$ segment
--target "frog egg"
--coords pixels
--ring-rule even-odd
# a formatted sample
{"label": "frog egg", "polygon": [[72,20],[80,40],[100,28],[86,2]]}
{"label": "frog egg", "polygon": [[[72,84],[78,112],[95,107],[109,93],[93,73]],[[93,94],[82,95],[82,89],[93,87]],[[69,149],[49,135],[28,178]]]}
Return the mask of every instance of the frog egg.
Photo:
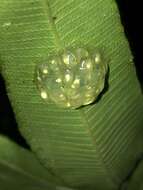
{"label": "frog egg", "polygon": [[65,50],[61,57],[62,57],[63,63],[67,66],[65,67],[71,68],[75,66],[77,64],[76,57],[71,51],[67,50]]}
{"label": "frog egg", "polygon": [[64,73],[63,84],[64,82],[64,87],[70,87],[70,89],[74,79],[74,74],[72,70],[66,69],[66,71]]}
{"label": "frog egg", "polygon": [[48,58],[43,62],[38,64],[36,68],[36,83],[42,99],[43,99],[48,103],[52,102],[61,107],[66,108],[70,108],[75,109],[80,107],[84,105],[88,105],[94,102],[97,98],[104,88],[106,75],[108,68],[107,64],[104,59],[102,54],[98,51],[92,52],[85,48],[79,48],[74,48],[66,50],[54,56]]}
{"label": "frog egg", "polygon": [[47,99],[48,97],[48,95],[46,91],[45,90],[41,90],[41,98],[43,99]]}
{"label": "frog egg", "polygon": [[83,60],[88,58],[89,57],[89,53],[88,50],[87,50],[83,48],[77,48],[76,50],[75,48],[75,53],[77,62],[80,63],[82,59],[83,59]]}

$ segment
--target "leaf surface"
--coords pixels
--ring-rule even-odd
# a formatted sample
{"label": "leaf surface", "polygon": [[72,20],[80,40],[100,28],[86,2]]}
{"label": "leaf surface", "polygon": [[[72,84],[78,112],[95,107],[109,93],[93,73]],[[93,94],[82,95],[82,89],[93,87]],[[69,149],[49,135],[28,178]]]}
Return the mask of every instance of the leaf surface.
{"label": "leaf surface", "polygon": [[132,175],[128,181],[126,181],[126,182],[123,186],[122,190],[143,190],[143,179],[142,181],[143,177],[143,160],[141,160],[136,168],[132,174]]}
{"label": "leaf surface", "polygon": [[[117,7],[113,0],[36,0],[11,0],[1,1],[0,10],[1,37],[0,48],[0,53],[3,61],[2,72],[7,85],[7,91],[16,115],[17,120],[21,131],[34,152],[49,171],[65,185],[75,187],[103,189],[117,189],[119,185],[126,177],[142,152],[143,140],[142,136],[143,132],[142,124],[143,100],[141,92],[136,76],[131,53],[121,25]],[[58,51],[71,46],[77,47],[81,45],[92,49],[99,48],[103,49],[104,54],[109,63],[110,72],[109,75],[109,87],[102,97],[97,103],[75,110],[61,109],[51,104],[46,104],[41,99],[37,91],[34,81],[34,74],[36,62],[41,60],[46,56],[53,54]]]}
{"label": "leaf surface", "polygon": [[[0,136],[0,189],[3,190],[9,190],[13,189],[17,190],[21,189],[22,190],[49,190],[47,189],[54,190],[60,190],[60,188],[56,187],[55,184],[50,183],[54,182],[51,177],[51,176],[42,166],[31,152],[25,149],[21,148],[17,145],[5,137],[4,136]],[[51,182],[48,182],[49,179]]]}

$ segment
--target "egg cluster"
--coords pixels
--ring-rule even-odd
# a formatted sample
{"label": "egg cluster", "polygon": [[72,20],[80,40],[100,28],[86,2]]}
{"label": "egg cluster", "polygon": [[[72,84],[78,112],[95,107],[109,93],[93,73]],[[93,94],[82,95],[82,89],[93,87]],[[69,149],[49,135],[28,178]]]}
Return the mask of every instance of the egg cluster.
{"label": "egg cluster", "polygon": [[36,72],[36,83],[40,92],[41,97],[48,102],[53,102],[61,107],[66,108],[70,107],[74,109],[82,106],[83,105],[87,105],[95,101],[99,94],[100,94],[104,87],[106,74],[108,69],[107,64],[104,60],[100,52],[96,50],[93,54],[84,48],[76,48],[78,49],[66,50],[64,52],[48,58],[41,63],[37,65]]}

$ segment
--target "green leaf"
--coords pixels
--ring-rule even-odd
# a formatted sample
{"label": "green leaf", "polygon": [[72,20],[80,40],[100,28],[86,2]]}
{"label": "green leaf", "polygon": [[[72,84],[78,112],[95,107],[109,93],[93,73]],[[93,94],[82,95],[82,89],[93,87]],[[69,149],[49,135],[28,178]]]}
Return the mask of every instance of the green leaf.
{"label": "green leaf", "polygon": [[141,160],[137,167],[128,181],[127,181],[125,186],[123,186],[123,190],[125,189],[126,190],[143,190],[143,160]]}
{"label": "green leaf", "polygon": [[[130,50],[121,25],[117,8],[114,0],[27,0],[8,0],[6,1],[0,0],[0,23],[1,27],[0,32],[1,37],[0,46],[0,52],[3,63],[2,68],[2,72],[7,85],[7,91],[16,116],[19,127],[23,135],[40,160],[50,172],[64,184],[69,186],[76,187],[107,190],[116,189],[126,177],[142,152],[143,140],[142,116],[143,108],[143,99],[139,85],[137,80]],[[46,104],[41,99],[37,91],[34,81],[34,74],[36,62],[41,60],[46,56],[53,54],[58,51],[71,46],[77,47],[81,45],[92,49],[97,48],[101,48],[106,58],[109,62],[110,73],[109,74],[109,87],[100,100],[96,103],[77,110],[72,110],[62,109],[50,104]]]}
{"label": "green leaf", "polygon": [[[56,186],[52,184],[53,181],[51,176],[48,173],[39,163],[33,154],[29,151],[20,147],[5,137],[4,136],[0,136],[0,189],[3,190],[9,190],[13,189],[18,190],[18,189],[25,190],[46,190],[48,189],[53,190],[57,190]],[[52,182],[48,182],[49,179]]]}

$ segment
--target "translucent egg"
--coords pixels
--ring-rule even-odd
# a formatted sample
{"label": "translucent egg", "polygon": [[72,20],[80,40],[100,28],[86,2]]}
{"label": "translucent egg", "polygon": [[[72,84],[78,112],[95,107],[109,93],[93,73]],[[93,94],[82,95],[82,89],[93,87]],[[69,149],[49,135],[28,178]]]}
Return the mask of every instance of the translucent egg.
{"label": "translucent egg", "polygon": [[36,83],[42,99],[43,99],[47,102],[52,102],[61,107],[66,108],[70,108],[75,109],[80,107],[86,105],[93,103],[97,98],[104,88],[105,84],[105,80],[108,68],[108,66],[104,59],[102,55],[99,51],[92,52],[84,48],[78,48],[69,50],[67,50],[52,57],[48,57],[44,62],[38,64],[36,68]]}

